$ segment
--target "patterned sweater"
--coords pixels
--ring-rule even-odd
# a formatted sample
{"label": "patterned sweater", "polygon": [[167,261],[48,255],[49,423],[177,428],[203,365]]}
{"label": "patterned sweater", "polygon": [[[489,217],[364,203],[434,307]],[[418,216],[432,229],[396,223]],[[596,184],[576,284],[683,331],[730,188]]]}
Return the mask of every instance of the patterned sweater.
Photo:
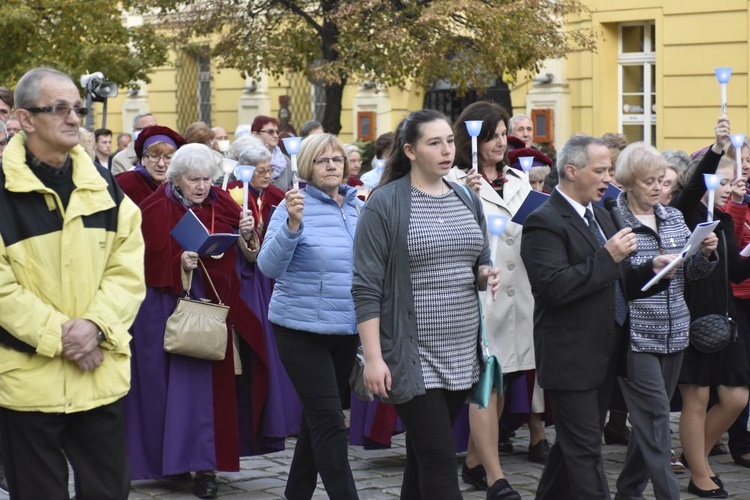
{"label": "patterned sweater", "polygon": [[[709,275],[716,263],[716,257],[712,255],[712,262],[705,258],[700,251],[688,259],[677,270],[671,281],[669,288],[654,295],[629,302],[630,312],[630,343],[632,351],[662,354],[669,354],[678,352],[688,347],[688,333],[690,322],[690,315],[684,296],[685,281],[697,280]],[[661,254],[672,254],[680,252],[688,240],[691,232],[685,223],[681,212],[675,208],[656,205],[654,209],[658,234],[638,220],[627,204],[627,194],[623,191],[618,198],[618,206],[627,224],[635,230],[637,238],[637,253],[631,256],[632,265],[639,265]]]}

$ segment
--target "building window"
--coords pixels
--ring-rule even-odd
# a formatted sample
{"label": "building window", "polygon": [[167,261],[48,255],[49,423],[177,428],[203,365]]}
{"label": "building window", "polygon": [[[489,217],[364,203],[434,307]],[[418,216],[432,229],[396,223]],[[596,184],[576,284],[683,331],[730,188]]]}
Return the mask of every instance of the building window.
{"label": "building window", "polygon": [[312,84],[312,119],[321,123],[323,122],[326,108],[326,98],[325,87],[317,84]]}
{"label": "building window", "polygon": [[204,122],[210,126],[211,124],[211,73],[210,56],[203,54],[199,54],[197,59],[198,67],[198,120]]}
{"label": "building window", "polygon": [[619,100],[619,116],[620,132],[626,135],[629,142],[642,141],[652,145],[656,144],[656,114],[655,71],[656,64],[655,51],[655,24],[651,21],[639,23],[624,23],[619,26],[618,74]]}

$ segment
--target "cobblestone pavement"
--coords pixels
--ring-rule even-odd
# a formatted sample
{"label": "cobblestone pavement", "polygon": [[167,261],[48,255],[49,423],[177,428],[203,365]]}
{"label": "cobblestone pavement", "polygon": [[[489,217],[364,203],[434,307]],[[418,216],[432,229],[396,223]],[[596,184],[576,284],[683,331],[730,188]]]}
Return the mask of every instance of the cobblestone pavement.
{"label": "cobblestone pavement", "polygon": [[[286,451],[243,459],[241,463],[241,471],[234,473],[218,473],[219,498],[234,499],[256,499],[261,500],[282,498],[286,478],[294,447],[294,439],[288,439]],[[359,447],[350,447],[350,461],[361,500],[385,500],[398,498],[405,459],[405,452],[403,434],[395,437],[392,449],[367,451]],[[524,426],[513,440],[516,451],[511,454],[501,454],[501,463],[509,482],[522,496],[524,500],[534,498],[534,494],[543,466],[528,462],[525,451],[528,445],[528,434]],[[728,455],[711,458],[715,473],[720,475],[732,499],[750,500],[750,470],[736,465]],[[138,481],[133,483],[130,498],[134,500],[160,499],[187,500],[196,498],[190,493],[191,483],[177,484],[162,481]],[[605,472],[609,479],[610,487],[614,495],[614,484],[624,461],[625,446],[604,446],[603,453]],[[484,499],[487,495],[460,482],[464,499]],[[688,474],[678,474],[684,499],[698,498],[687,493]],[[676,431],[679,416],[674,413],[672,418],[673,438],[673,447],[678,450],[680,446]],[[314,499],[326,499],[327,495],[320,481]],[[463,463],[463,455],[458,455],[456,462],[458,475]],[[644,499],[654,499],[650,485],[645,494]],[[549,440],[554,441],[554,427],[549,427],[548,432]]]}

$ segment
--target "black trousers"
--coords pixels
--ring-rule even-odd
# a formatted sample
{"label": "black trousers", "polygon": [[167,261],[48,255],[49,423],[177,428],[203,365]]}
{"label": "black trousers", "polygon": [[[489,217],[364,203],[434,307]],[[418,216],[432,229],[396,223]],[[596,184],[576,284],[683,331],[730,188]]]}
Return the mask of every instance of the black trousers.
{"label": "black trousers", "polygon": [[74,470],[76,495],[77,500],[119,500],[128,498],[130,482],[124,439],[124,403],[122,399],[111,404],[86,411],[68,414],[57,413],[23,412],[0,408],[0,444],[10,495],[15,500],[68,500],[68,460]]}
{"label": "black trousers", "polygon": [[441,389],[428,389],[425,395],[418,396],[405,403],[395,405],[396,410],[404,425],[406,432],[406,462],[400,499],[409,500],[460,500],[462,496],[459,488],[456,466],[456,454],[452,428],[467,398],[468,390],[458,391],[449,391]]}
{"label": "black trousers", "polygon": [[348,436],[341,401],[342,394],[349,390],[348,378],[353,366],[359,339],[357,335],[325,335],[289,329],[272,324],[280,358],[303,405],[303,418],[292,461],[285,491],[286,498],[290,500],[309,500],[313,495],[319,474],[330,500],[346,500],[358,498],[348,458]]}
{"label": "black trousers", "polygon": [[[551,402],[557,436],[556,443],[551,447],[550,455],[539,482],[536,493],[536,500],[598,500],[611,498],[607,480],[604,474],[601,452],[602,446],[602,433],[605,419],[620,363],[626,352],[620,350],[623,343],[617,342],[611,355],[609,367],[601,385],[590,390],[577,391],[569,390],[546,390]],[[616,327],[618,337],[629,330]]]}

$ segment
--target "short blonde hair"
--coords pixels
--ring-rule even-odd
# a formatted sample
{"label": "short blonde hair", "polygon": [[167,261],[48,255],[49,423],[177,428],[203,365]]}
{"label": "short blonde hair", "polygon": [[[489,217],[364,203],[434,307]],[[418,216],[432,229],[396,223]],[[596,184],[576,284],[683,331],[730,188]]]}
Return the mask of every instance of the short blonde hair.
{"label": "short blonde hair", "polygon": [[344,169],[342,182],[345,184],[350,176],[350,169],[348,157],[345,150],[344,144],[335,136],[328,133],[309,135],[302,141],[298,158],[298,171],[299,177],[311,183],[313,171],[313,162],[319,154],[329,148],[339,152],[344,159]]}
{"label": "short blonde hair", "polygon": [[615,178],[618,183],[625,187],[632,187],[639,176],[648,173],[655,171],[660,170],[665,172],[668,166],[667,162],[656,148],[643,142],[636,142],[627,146],[620,152],[617,162]]}

